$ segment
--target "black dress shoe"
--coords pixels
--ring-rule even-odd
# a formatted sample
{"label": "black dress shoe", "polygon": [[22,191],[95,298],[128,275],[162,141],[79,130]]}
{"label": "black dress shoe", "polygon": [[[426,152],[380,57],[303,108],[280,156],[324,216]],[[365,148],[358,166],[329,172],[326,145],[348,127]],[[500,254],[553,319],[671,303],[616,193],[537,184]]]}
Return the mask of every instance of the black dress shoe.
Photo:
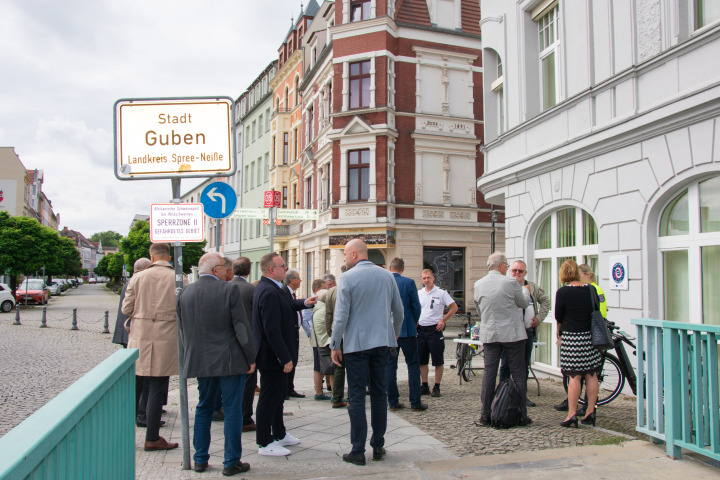
{"label": "black dress shoe", "polygon": [[307,397],[303,394],[301,394],[293,390],[289,392],[288,396],[294,398],[304,398]]}
{"label": "black dress shoe", "polygon": [[388,410],[389,409],[391,411],[395,411],[406,408],[404,407],[406,406],[402,403],[399,403],[393,406],[389,406]]}
{"label": "black dress shoe", "polygon": [[420,404],[416,406],[411,406],[411,410],[416,411],[422,411],[427,410],[428,406],[427,404],[423,403]]}
{"label": "black dress shoe", "polygon": [[519,426],[526,426],[531,424],[532,423],[532,419],[526,416],[526,417],[521,418],[519,422],[518,423]]}
{"label": "black dress shoe", "polygon": [[[136,425],[137,427],[146,428],[147,426],[147,425],[146,421],[136,421]],[[161,420],[159,424],[159,426],[162,426],[166,424],[166,422]]]}
{"label": "black dress shoe", "polygon": [[231,467],[223,468],[222,474],[225,476],[232,476],[237,474],[246,472],[250,469],[250,465],[248,463],[244,463],[239,461],[239,462],[232,466]]}
{"label": "black dress shoe", "polygon": [[343,461],[357,465],[366,465],[366,459],[364,453],[356,452],[351,452],[347,454],[343,454]]}
{"label": "black dress shoe", "polygon": [[529,407],[536,407],[536,404],[530,400],[528,399],[526,399],[526,406]]}
{"label": "black dress shoe", "polygon": [[554,406],[554,409],[558,411],[568,411],[568,401],[566,398],[564,401],[559,404]]}
{"label": "black dress shoe", "polygon": [[212,421],[224,421],[225,418],[223,410],[216,410],[218,411],[214,411],[212,415]]}
{"label": "black dress shoe", "polygon": [[373,460],[376,461],[380,461],[385,456],[387,452],[386,451],[383,447],[373,447]]}
{"label": "black dress shoe", "polygon": [[208,463],[195,463],[194,470],[196,472],[200,473],[205,472],[208,467]]}

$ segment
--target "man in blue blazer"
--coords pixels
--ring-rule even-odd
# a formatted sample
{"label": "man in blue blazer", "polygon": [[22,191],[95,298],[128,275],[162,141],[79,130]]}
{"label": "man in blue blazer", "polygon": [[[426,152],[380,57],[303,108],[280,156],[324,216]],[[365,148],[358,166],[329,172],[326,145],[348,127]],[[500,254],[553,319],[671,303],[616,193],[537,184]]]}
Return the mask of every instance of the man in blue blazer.
{"label": "man in blue blazer", "polygon": [[[391,273],[368,260],[368,248],[361,239],[353,239],[345,245],[344,258],[348,271],[340,277],[334,314],[333,328],[330,347],[333,361],[338,366],[344,358],[346,369],[350,402],[348,409],[351,425],[352,452],[343,455],[344,461],[358,465],[365,465],[365,447],[367,435],[367,420],[365,410],[366,384],[370,383],[372,437],[370,443],[373,448],[373,460],[381,460],[385,454],[384,437],[387,425],[387,366],[390,347],[396,347],[404,316],[403,306],[396,281]],[[342,340],[343,352],[339,349]]]}
{"label": "man in blue blazer", "polygon": [[397,354],[391,354],[388,359],[387,373],[388,397],[389,410],[393,411],[404,408],[404,404],[399,402],[399,394],[397,386],[397,369],[399,350],[403,352],[408,372],[409,397],[411,409],[417,411],[427,410],[427,404],[421,403],[420,386],[420,374],[417,339],[417,331],[416,326],[421,314],[421,306],[419,300],[417,288],[414,281],[401,275],[404,271],[404,262],[402,258],[396,257],[390,263],[389,270],[393,275],[397,284],[404,309],[404,318],[400,335],[397,340],[398,346]]}
{"label": "man in blue blazer", "polygon": [[276,252],[262,256],[260,263],[262,277],[255,289],[252,304],[253,330],[254,341],[257,352],[256,362],[260,375],[260,393],[256,410],[256,440],[259,446],[259,455],[282,456],[292,453],[284,447],[298,444],[299,440],[286,432],[283,420],[283,403],[286,396],[288,384],[287,375],[293,368],[293,358],[297,358],[297,312],[306,308],[311,308],[316,302],[316,297],[294,300],[286,293],[286,288],[282,282],[286,275],[287,267],[283,259]]}

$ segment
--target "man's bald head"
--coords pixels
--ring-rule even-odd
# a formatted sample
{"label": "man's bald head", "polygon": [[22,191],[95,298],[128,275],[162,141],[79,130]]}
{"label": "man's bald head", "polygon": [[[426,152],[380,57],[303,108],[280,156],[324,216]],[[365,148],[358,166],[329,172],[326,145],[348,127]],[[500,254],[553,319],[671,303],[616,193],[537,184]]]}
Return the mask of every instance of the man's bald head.
{"label": "man's bald head", "polygon": [[148,268],[152,263],[150,259],[143,257],[135,261],[134,265],[133,266],[133,272],[136,273],[144,270]]}
{"label": "man's bald head", "polygon": [[344,250],[344,256],[345,264],[348,269],[353,267],[359,261],[368,259],[368,252],[367,245],[360,239],[353,239],[346,244]]}

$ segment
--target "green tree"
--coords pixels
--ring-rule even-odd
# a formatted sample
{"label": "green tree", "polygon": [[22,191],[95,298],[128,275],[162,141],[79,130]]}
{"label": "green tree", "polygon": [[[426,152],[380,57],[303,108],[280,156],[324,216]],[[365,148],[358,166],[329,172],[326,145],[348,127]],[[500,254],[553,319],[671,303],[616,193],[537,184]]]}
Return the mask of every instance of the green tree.
{"label": "green tree", "polygon": [[107,267],[107,276],[110,276],[116,282],[122,275],[124,263],[124,255],[121,253],[115,253],[110,255]]}
{"label": "green tree", "polygon": [[103,247],[119,247],[122,237],[119,233],[112,231],[105,231],[92,234],[89,238],[90,241],[95,242],[100,241]]}
{"label": "green tree", "polygon": [[108,273],[108,263],[110,259],[110,255],[104,255],[98,263],[94,270],[94,273],[99,276],[109,276]]}
{"label": "green tree", "polygon": [[68,238],[69,244],[61,238],[57,232],[51,228],[40,225],[36,219],[23,216],[19,217],[10,217],[7,212],[1,211],[0,216],[0,271],[8,271],[11,278],[11,289],[16,289],[18,275],[22,274],[29,275],[42,272],[44,266],[46,273],[50,275],[62,273],[66,263],[73,264],[75,258],[79,259],[79,254],[76,256],[70,252],[69,245],[74,251],[74,246]]}
{"label": "green tree", "polygon": [[[120,243],[120,252],[124,254],[126,267],[129,274],[132,275],[132,268],[136,260],[143,257],[149,258],[149,248],[151,244],[149,230],[149,224],[145,221],[138,221],[129,233],[127,237],[123,238]],[[201,256],[205,253],[204,248],[206,244],[205,240],[199,243],[189,243],[184,245],[182,250],[183,266],[184,273],[190,273],[192,267],[197,265]],[[171,255],[174,261],[174,249],[171,245]]]}

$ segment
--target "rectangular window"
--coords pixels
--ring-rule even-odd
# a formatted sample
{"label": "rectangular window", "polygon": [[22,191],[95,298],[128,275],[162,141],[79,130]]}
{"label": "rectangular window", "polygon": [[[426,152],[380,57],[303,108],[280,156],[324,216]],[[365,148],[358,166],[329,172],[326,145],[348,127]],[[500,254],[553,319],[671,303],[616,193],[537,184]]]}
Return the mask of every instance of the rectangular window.
{"label": "rectangular window", "polygon": [[576,245],[576,229],[575,225],[576,215],[576,210],[572,208],[557,211],[557,232],[558,246],[559,248],[568,247],[572,247]]}
{"label": "rectangular window", "polygon": [[288,202],[288,191],[287,187],[283,187],[282,192],[282,204],[283,208],[287,208]]}
{"label": "rectangular window", "polygon": [[370,60],[365,61],[350,63],[350,75],[349,79],[350,87],[350,108],[359,108],[368,107],[370,103],[370,83],[371,79],[370,68]]}
{"label": "rectangular window", "polygon": [[720,325],[720,298],[717,293],[720,289],[720,245],[715,245],[711,246],[706,246],[701,248],[702,264],[703,305],[703,323],[713,325]]}
{"label": "rectangular window", "polygon": [[265,152],[264,161],[264,181],[266,184],[269,180],[269,154]]}
{"label": "rectangular window", "polygon": [[246,129],[246,143],[245,145],[246,147],[250,145],[250,126],[247,126]]}
{"label": "rectangular window", "polygon": [[258,157],[257,164],[257,175],[256,186],[260,186],[262,182],[262,168],[263,164],[262,160],[262,156]]}
{"label": "rectangular window", "polygon": [[540,60],[541,82],[542,104],[543,110],[550,108],[557,103],[557,51],[559,44],[558,11],[558,7],[556,6],[538,20]]}
{"label": "rectangular window", "polygon": [[370,151],[368,148],[363,150],[348,151],[348,201],[363,201],[368,200],[369,196]]}
{"label": "rectangular window", "polygon": [[256,224],[255,236],[256,238],[260,236],[261,234],[261,224],[262,220],[260,219],[256,219],[255,225]]}
{"label": "rectangular window", "polygon": [[309,209],[314,208],[314,205],[312,191],[312,177],[308,177],[305,181],[305,195],[304,208]]}
{"label": "rectangular window", "polygon": [[251,135],[252,133],[252,141],[253,143],[256,139],[256,121],[253,121],[252,124]]}
{"label": "rectangular window", "polygon": [[695,30],[699,29],[720,19],[720,4],[715,0],[695,0],[694,4]]}
{"label": "rectangular window", "polygon": [[254,160],[251,164],[250,172],[249,183],[250,184],[249,188],[252,189],[254,185],[255,175],[255,164]]}
{"label": "rectangular window", "polygon": [[296,127],[293,131],[293,145],[295,150],[293,158],[295,162],[299,157],[300,147],[300,139],[298,134],[298,130]]}
{"label": "rectangular window", "polygon": [[669,320],[683,322],[689,322],[690,304],[688,254],[688,250],[677,250],[675,251],[666,251],[662,252],[663,266],[664,319]]}
{"label": "rectangular window", "polygon": [[249,177],[249,168],[246,164],[245,168],[245,172],[244,179],[243,184],[244,182],[244,191],[246,192],[248,191]]}
{"label": "rectangular window", "polygon": [[369,19],[371,10],[371,0],[355,0],[351,2],[350,9],[350,21],[353,22]]}
{"label": "rectangular window", "polygon": [[283,135],[283,165],[287,165],[288,164],[289,146],[289,135],[286,131]]}
{"label": "rectangular window", "polygon": [[314,122],[313,113],[313,109],[314,108],[310,107],[307,112],[307,125],[308,139],[308,143],[312,142],[313,138],[313,120]]}
{"label": "rectangular window", "polygon": [[265,130],[268,131],[270,130],[270,119],[271,115],[270,108],[268,108],[267,110],[266,108],[265,121]]}
{"label": "rectangular window", "polygon": [[263,116],[261,113],[258,120],[258,138],[262,136],[264,128],[263,127],[264,123],[263,120]]}

